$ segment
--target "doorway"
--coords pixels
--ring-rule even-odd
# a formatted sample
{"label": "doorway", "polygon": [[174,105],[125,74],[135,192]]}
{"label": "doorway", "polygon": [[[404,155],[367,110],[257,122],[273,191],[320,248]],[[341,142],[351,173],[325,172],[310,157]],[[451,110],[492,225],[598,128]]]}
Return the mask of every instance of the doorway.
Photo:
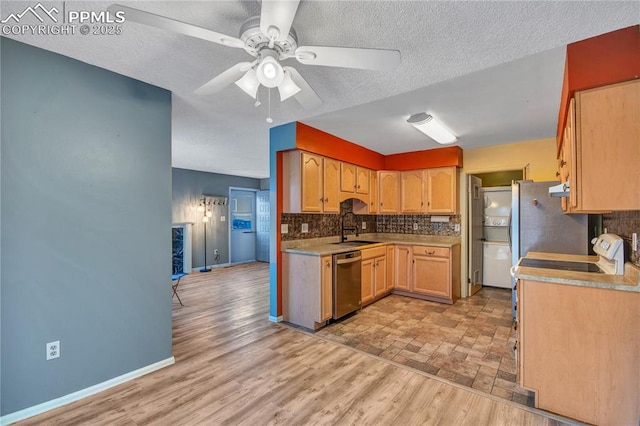
{"label": "doorway", "polygon": [[249,189],[236,189],[230,188],[230,204],[229,208],[230,220],[230,264],[234,264],[252,262],[256,260],[256,194],[257,190]]}
{"label": "doorway", "polygon": [[509,234],[510,222],[511,192],[512,181],[523,179],[525,174],[523,169],[468,174],[468,251],[468,258],[469,296],[477,293],[484,285],[507,288],[511,288],[509,270],[511,263]]}

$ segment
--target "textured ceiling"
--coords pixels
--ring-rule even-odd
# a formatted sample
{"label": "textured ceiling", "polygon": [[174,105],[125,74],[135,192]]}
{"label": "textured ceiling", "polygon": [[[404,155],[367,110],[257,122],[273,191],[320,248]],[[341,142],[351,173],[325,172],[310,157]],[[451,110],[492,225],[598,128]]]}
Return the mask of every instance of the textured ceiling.
{"label": "textured ceiling", "polygon": [[[17,40],[46,49],[171,90],[173,94],[173,167],[255,177],[268,176],[268,129],[272,126],[298,120],[385,154],[438,147],[434,143],[404,122],[412,112],[431,111],[459,136],[458,144],[463,148],[554,136],[564,61],[564,45],[640,22],[640,2],[532,1],[528,2],[396,1],[301,1],[294,23],[300,45],[318,45],[387,48],[401,50],[402,64],[392,73],[306,66],[289,59],[284,64],[294,65],[325,103],[315,110],[303,110],[293,98],[281,103],[276,92],[272,92],[271,113],[274,123],[267,124],[267,90],[260,88],[261,107],[253,107],[254,100],[234,85],[213,96],[195,96],[192,91],[232,65],[251,58],[245,51],[125,21],[122,35],[9,36]],[[244,19],[259,14],[260,5],[257,1],[156,2],[122,2],[122,4],[236,36]],[[112,2],[65,2],[66,9],[104,11]],[[4,17],[36,2],[1,2],[0,16]],[[46,5],[63,2],[42,2]]]}

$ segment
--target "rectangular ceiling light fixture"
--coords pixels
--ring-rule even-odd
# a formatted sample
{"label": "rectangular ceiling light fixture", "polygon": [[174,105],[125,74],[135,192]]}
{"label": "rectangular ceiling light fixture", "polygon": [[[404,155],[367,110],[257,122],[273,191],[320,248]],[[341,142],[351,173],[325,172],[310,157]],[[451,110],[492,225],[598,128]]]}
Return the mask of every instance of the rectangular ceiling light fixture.
{"label": "rectangular ceiling light fixture", "polygon": [[433,116],[423,112],[417,114],[411,115],[411,117],[406,121],[411,124],[417,129],[436,141],[437,143],[444,144],[449,144],[457,141],[457,138],[437,120]]}

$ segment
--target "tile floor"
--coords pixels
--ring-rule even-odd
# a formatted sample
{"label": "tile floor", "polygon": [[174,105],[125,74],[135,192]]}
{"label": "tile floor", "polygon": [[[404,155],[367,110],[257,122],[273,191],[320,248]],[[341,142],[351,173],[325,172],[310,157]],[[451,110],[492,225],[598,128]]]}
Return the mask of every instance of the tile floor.
{"label": "tile floor", "polygon": [[516,382],[516,369],[513,348],[516,336],[512,326],[510,290],[485,287],[471,298],[461,299],[453,305],[448,305],[395,295],[391,295],[366,307],[357,314],[319,330],[316,334],[324,338],[357,348],[368,353],[406,365],[469,387],[529,406],[533,406],[533,394],[519,387]]}

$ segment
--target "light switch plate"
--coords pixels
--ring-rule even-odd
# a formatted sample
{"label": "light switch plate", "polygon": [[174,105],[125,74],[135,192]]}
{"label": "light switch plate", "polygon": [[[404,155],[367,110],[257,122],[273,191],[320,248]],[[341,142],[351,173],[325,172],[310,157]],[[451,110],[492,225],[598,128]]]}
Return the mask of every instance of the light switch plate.
{"label": "light switch plate", "polygon": [[225,222],[226,221],[226,217],[225,216],[221,216],[220,219],[221,222]]}
{"label": "light switch plate", "polygon": [[638,251],[638,236],[636,232],[632,233],[632,251]]}
{"label": "light switch plate", "polygon": [[418,230],[418,224],[414,222],[413,225],[413,230]]}
{"label": "light switch plate", "polygon": [[364,229],[362,230],[366,229],[366,222],[363,221],[362,224],[361,229]]}
{"label": "light switch plate", "polygon": [[285,234],[288,233],[288,224],[281,224],[281,234]]}
{"label": "light switch plate", "polygon": [[306,223],[302,223],[301,228],[301,232],[304,233],[308,233],[308,224]]}
{"label": "light switch plate", "polygon": [[456,223],[454,226],[454,231],[456,232],[460,232],[461,228],[459,223]]}

